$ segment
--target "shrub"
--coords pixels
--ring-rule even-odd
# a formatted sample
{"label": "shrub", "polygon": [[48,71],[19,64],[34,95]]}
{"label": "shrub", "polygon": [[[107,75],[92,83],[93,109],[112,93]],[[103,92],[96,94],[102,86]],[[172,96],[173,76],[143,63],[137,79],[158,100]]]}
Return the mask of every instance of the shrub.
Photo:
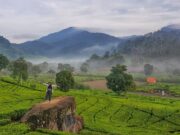
{"label": "shrub", "polygon": [[117,66],[112,68],[111,71],[111,73],[106,77],[107,81],[107,86],[108,88],[113,90],[114,92],[118,93],[119,96],[120,94],[121,93],[127,90],[132,86],[133,86],[133,79],[132,75],[126,73],[127,69],[125,65],[117,65]]}
{"label": "shrub", "polygon": [[18,83],[21,83],[22,85],[22,80],[26,81],[28,78],[28,67],[27,62],[23,59],[25,58],[21,58],[17,59],[15,62],[14,60],[12,71],[13,72],[12,75],[14,78],[18,78]]}
{"label": "shrub", "polygon": [[9,63],[9,61],[7,57],[1,54],[0,55],[0,71],[5,68],[6,68]]}
{"label": "shrub", "polygon": [[16,110],[10,114],[11,118],[11,121],[19,121],[23,116],[26,112],[28,110],[24,109],[20,109],[22,110]]}
{"label": "shrub", "polygon": [[71,87],[72,89],[74,85],[74,79],[72,73],[69,71],[65,70],[63,71],[62,71],[56,74],[56,83],[60,90],[64,91],[68,91]]}

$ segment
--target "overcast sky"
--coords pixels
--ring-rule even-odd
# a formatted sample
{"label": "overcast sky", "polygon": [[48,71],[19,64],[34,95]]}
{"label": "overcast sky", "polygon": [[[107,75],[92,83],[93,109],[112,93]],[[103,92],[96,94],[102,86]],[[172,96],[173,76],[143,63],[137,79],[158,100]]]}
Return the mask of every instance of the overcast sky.
{"label": "overcast sky", "polygon": [[0,35],[2,35],[9,39],[11,42],[15,42],[17,43],[26,41],[36,39],[42,36],[50,33],[59,31],[67,27],[72,27],[70,26],[78,27],[94,31],[107,33],[112,35],[119,36],[123,36],[144,34],[149,32],[154,31],[164,26],[169,24],[180,23],[180,0],[0,0]]}

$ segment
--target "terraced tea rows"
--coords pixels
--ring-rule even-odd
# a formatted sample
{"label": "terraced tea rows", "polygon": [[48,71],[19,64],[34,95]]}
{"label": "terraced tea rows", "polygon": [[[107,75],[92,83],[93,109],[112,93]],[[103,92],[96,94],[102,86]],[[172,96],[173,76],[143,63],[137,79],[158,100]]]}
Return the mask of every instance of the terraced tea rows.
{"label": "terraced tea rows", "polygon": [[[180,117],[179,109],[177,107],[175,110],[171,110],[172,108],[166,106],[169,104],[163,105],[157,102],[153,103],[150,103],[155,105],[151,105],[148,103],[148,99],[144,99],[147,103],[147,107],[145,102],[142,109],[141,103],[137,100],[136,104],[131,104],[127,103],[132,99],[117,99],[113,100],[112,98],[106,97],[99,97],[98,99],[95,97],[88,97],[88,101],[85,102],[84,105],[82,103],[79,107],[78,105],[78,110],[82,110],[78,113],[85,117],[85,121],[87,121],[86,126],[87,128],[97,132],[105,133],[118,134],[129,134],[133,133],[142,134],[154,134],[152,133],[161,134],[165,133],[167,134],[173,132],[179,132],[180,126],[180,122],[178,118]],[[120,101],[115,101],[115,100],[119,100]],[[180,101],[175,101],[178,102]],[[148,107],[151,106],[153,107]]]}
{"label": "terraced tea rows", "polygon": [[[85,129],[79,134],[88,135],[101,135],[105,134],[124,135],[145,135],[157,135],[180,134],[180,99],[171,99],[155,97],[146,97],[135,95],[130,94],[124,97],[119,97],[112,93],[106,93],[101,91],[79,90],[72,90],[69,92],[64,93],[59,91],[60,90],[55,90],[53,94],[54,96],[69,95],[76,97],[77,107],[77,113],[84,117],[85,125]],[[17,119],[28,109],[33,105],[43,100],[45,91],[45,88],[39,84],[41,90],[35,90],[28,88],[19,86],[3,82],[0,82],[0,107],[1,105],[0,114],[0,134],[3,135],[9,134],[16,135],[26,134],[27,135],[45,135],[50,134],[54,135],[61,134],[68,134],[63,132],[44,130],[46,129],[39,129],[36,131],[31,131],[28,126],[13,121]]]}

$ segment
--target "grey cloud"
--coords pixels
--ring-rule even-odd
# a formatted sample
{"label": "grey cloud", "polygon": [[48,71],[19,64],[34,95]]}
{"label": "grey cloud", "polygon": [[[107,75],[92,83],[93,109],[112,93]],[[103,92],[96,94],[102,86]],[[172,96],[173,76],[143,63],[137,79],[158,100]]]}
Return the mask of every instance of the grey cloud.
{"label": "grey cloud", "polygon": [[[180,13],[180,0],[5,0],[0,0],[0,24],[1,34],[5,35],[14,42],[20,42],[24,41],[28,39],[33,39],[38,37],[41,35],[45,35],[62,29],[68,27],[73,26],[91,29],[94,31],[105,32],[114,35],[119,36],[123,36],[135,34],[144,34],[148,32],[156,30],[163,26],[173,23],[180,23],[180,17],[178,17]],[[26,36],[29,34],[36,35],[37,36]],[[14,36],[15,35],[21,35],[19,36]],[[27,35],[24,35],[25,32]]]}

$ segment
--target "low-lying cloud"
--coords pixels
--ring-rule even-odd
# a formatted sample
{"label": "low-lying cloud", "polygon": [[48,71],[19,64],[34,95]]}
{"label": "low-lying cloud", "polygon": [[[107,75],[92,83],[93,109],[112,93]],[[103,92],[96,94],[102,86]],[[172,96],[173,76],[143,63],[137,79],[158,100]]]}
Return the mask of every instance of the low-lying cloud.
{"label": "low-lying cloud", "polygon": [[39,35],[35,34],[22,34],[18,35],[15,35],[12,37],[18,40],[28,40],[35,39],[39,37]]}

